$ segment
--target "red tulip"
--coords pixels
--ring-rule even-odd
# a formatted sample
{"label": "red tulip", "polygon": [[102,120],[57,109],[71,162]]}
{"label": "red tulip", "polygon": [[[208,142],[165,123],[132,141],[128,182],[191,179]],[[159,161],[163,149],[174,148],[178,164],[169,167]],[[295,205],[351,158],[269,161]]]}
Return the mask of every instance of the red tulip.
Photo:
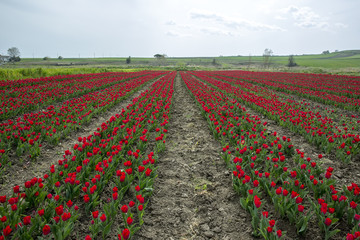
{"label": "red tulip", "polygon": [[45,225],[43,228],[43,233],[44,235],[48,235],[51,231],[50,226],[49,225]]}
{"label": "red tulip", "polygon": [[326,226],[330,226],[332,222],[333,221],[329,218],[326,218],[325,220],[325,224]]}

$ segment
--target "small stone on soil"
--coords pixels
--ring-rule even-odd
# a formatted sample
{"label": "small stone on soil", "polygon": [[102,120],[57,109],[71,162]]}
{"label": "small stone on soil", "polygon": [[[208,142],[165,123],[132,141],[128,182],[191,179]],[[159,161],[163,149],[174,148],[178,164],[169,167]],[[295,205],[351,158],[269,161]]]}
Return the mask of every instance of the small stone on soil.
{"label": "small stone on soil", "polygon": [[216,233],[220,233],[222,231],[220,227],[216,227],[212,230]]}
{"label": "small stone on soil", "polygon": [[209,238],[210,238],[214,237],[214,233],[210,231],[206,231],[205,233],[204,231],[204,235]]}
{"label": "small stone on soil", "polygon": [[202,224],[204,225],[200,225],[202,226],[200,227],[202,231],[204,231],[205,232],[210,230],[210,228],[208,224]]}

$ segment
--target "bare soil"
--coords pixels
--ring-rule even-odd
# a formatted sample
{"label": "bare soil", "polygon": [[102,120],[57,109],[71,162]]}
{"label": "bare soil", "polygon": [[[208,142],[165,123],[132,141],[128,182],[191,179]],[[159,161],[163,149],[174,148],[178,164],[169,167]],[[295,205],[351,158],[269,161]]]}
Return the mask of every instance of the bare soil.
{"label": "bare soil", "polygon": [[[335,154],[325,154],[315,146],[308,143],[304,137],[299,134],[291,132],[289,129],[280,126],[274,121],[265,117],[257,112],[247,107],[246,111],[252,115],[256,115],[262,118],[262,122],[267,122],[266,129],[270,132],[277,132],[278,136],[282,137],[283,136],[290,137],[295,149],[299,149],[300,151],[305,153],[305,158],[309,157],[314,160],[325,170],[329,167],[334,167],[333,176],[336,181],[336,186],[337,190],[341,191],[343,186],[351,185],[351,182],[360,183],[360,161],[353,162],[350,164],[344,164],[341,160],[336,158]],[[310,221],[308,232],[301,239],[309,237],[318,240],[322,239],[323,234],[318,226],[317,220],[313,217]],[[342,239],[341,236],[345,236],[351,229],[345,223],[341,223],[337,228],[342,231],[333,237],[332,239]],[[293,236],[292,226],[288,223],[284,222],[282,224],[276,225],[283,230],[288,231],[288,238],[293,239],[298,239],[296,238],[290,238],[291,234]],[[323,155],[323,159],[318,159],[319,154]],[[272,213],[278,217],[276,213]]]}
{"label": "bare soil", "polygon": [[190,95],[179,75],[176,79],[174,96],[167,143],[167,150],[160,158],[158,164],[158,176],[154,184],[154,193],[151,198],[144,219],[144,224],[134,239],[144,240],[149,239],[251,239],[251,216],[239,205],[239,199],[232,187],[231,176],[219,154],[222,148],[219,142],[215,141],[208,128],[206,120],[201,116],[200,111],[194,100]]}
{"label": "bare soil", "polygon": [[[166,147],[166,151],[161,155],[157,163],[158,169],[158,176],[154,184],[154,192],[146,209],[144,217],[144,223],[133,239],[137,240],[160,239],[194,239],[198,240],[207,239],[223,239],[227,240],[252,239],[251,216],[239,205],[239,197],[232,188],[231,174],[219,154],[222,149],[220,143],[215,140],[208,129],[206,120],[201,116],[199,108],[186,88],[179,74],[176,78]],[[114,115],[118,113],[130,103],[133,97],[137,96],[152,84],[148,83],[139,91],[130,96],[124,101],[105,113],[92,119],[91,123],[64,139],[56,146],[44,144],[40,157],[35,161],[26,157],[18,158],[14,156],[10,159],[14,165],[7,169],[3,177],[0,181],[0,195],[11,194],[13,186],[18,185],[22,187],[24,182],[34,177],[41,177],[48,171],[49,167],[60,159],[65,150],[70,149],[76,142],[78,136],[87,136],[93,133],[97,127]],[[275,131],[281,136],[286,136],[291,138],[295,148],[305,152],[305,156],[317,160],[320,153],[325,156],[320,161],[324,169],[330,166],[334,168],[334,177],[339,188],[352,182],[360,183],[360,159],[355,161],[348,165],[344,164],[332,154],[325,155],[313,145],[309,144],[302,136],[280,126],[273,121],[247,107],[247,113],[260,116],[263,122],[268,122],[266,128],[271,132]],[[294,227],[285,219],[277,219],[278,215],[273,210],[269,199],[263,204],[279,222],[277,227],[289,233],[287,239],[298,239],[294,231]],[[89,232],[88,228],[90,219],[88,216],[83,216],[76,225],[77,233],[72,234],[72,239],[83,239]],[[317,222],[312,220],[309,231],[302,239],[310,237],[314,239],[322,239],[323,235],[317,226]],[[349,229],[343,224],[338,227],[343,231],[336,235],[334,239],[340,239]],[[320,111],[328,111],[324,108],[332,109],[331,107],[307,100],[313,107],[320,106]],[[117,228],[121,225],[120,221],[114,224],[110,239],[115,239]],[[301,100],[295,96],[294,99]]]}
{"label": "bare soil", "polygon": [[[334,175],[338,186],[341,187],[345,185],[349,185],[353,182],[360,183],[360,156],[355,156],[351,163],[347,164],[342,162],[341,160],[336,158],[334,151],[329,154],[325,154],[314,146],[307,142],[306,139],[299,134],[294,133],[287,129],[283,128],[275,123],[275,121],[269,120],[267,119],[268,123],[272,124],[267,128],[270,130],[276,131],[280,133],[284,132],[284,135],[290,137],[296,148],[298,148],[308,156],[314,159],[318,159],[318,154],[323,154],[324,158],[319,160],[323,165],[324,170],[330,166],[334,168]],[[336,126],[340,129],[343,129],[338,119],[333,117],[335,115],[328,114],[334,109],[339,117],[341,114],[350,121],[357,123],[358,118],[352,118],[351,115],[358,116],[358,113],[341,109],[334,106],[329,105],[325,105],[321,103],[315,102],[309,99],[305,99],[308,108],[315,112],[319,112],[322,116],[326,116],[332,119],[334,127]],[[299,102],[304,100],[298,96],[294,95],[289,95],[286,97]],[[358,133],[354,132],[349,129],[349,132]],[[280,92],[274,92],[277,94]]]}

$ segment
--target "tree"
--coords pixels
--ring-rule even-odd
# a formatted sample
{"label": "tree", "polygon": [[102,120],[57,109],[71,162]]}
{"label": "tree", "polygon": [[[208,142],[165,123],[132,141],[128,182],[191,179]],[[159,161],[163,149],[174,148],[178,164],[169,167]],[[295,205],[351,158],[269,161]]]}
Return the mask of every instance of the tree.
{"label": "tree", "polygon": [[158,61],[159,65],[164,64],[167,56],[166,54],[155,54],[154,56]]}
{"label": "tree", "polygon": [[130,55],[127,59],[126,57],[126,63],[129,64],[131,63],[131,57]]}
{"label": "tree", "polygon": [[263,59],[264,65],[265,67],[269,67],[271,62],[271,58],[273,54],[273,51],[270,49],[266,48],[264,51],[263,55]]}
{"label": "tree", "polygon": [[10,58],[9,59],[10,62],[17,62],[21,60],[20,57],[20,52],[18,48],[16,47],[12,47],[7,50],[9,51],[7,51]]}
{"label": "tree", "polygon": [[330,51],[328,50],[324,51],[321,53],[324,54],[327,55],[325,54],[330,54]]}
{"label": "tree", "polygon": [[248,63],[248,70],[250,67],[252,59],[252,55],[250,54],[249,53],[249,57],[248,60],[249,58]]}
{"label": "tree", "polygon": [[58,59],[61,60],[64,58],[61,56],[59,56]]}
{"label": "tree", "polygon": [[164,59],[166,56],[166,54],[156,54],[153,56],[157,59]]}
{"label": "tree", "polygon": [[286,66],[291,67],[297,66],[297,64],[296,63],[293,55],[290,55],[288,59],[288,65]]}
{"label": "tree", "polygon": [[51,58],[47,56],[46,56],[42,59],[45,60],[49,60]]}

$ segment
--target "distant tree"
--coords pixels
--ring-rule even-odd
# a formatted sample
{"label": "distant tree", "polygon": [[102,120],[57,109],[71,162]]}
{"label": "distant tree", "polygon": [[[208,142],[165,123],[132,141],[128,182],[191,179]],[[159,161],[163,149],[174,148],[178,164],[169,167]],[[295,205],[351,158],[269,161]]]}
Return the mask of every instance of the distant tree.
{"label": "distant tree", "polygon": [[166,56],[166,54],[156,54],[153,56],[157,59],[164,59]]}
{"label": "distant tree", "polygon": [[248,63],[248,67],[249,69],[252,61],[252,56],[253,55],[249,54]]}
{"label": "distant tree", "polygon": [[45,60],[49,60],[51,58],[47,56],[46,56],[42,59]]}
{"label": "distant tree", "polygon": [[12,47],[7,50],[9,51],[7,51],[9,56],[12,57],[16,57],[20,56],[20,52],[18,48],[16,47]]}
{"label": "distant tree", "polygon": [[126,63],[129,64],[131,63],[131,57],[130,55],[127,59],[126,57]]}
{"label": "distant tree", "polygon": [[328,50],[324,51],[321,53],[325,55],[327,54],[330,54],[330,51]]}
{"label": "distant tree", "polygon": [[265,67],[269,67],[271,62],[271,58],[273,54],[273,51],[270,49],[266,48],[264,51],[263,56],[263,62]]}
{"label": "distant tree", "polygon": [[288,63],[287,66],[289,67],[293,67],[298,65],[296,63],[293,55],[290,55],[288,59]]}
{"label": "distant tree", "polygon": [[64,58],[61,56],[59,56],[58,59],[61,60]]}
{"label": "distant tree", "polygon": [[17,62],[21,60],[20,57],[20,52],[18,48],[16,47],[12,47],[7,50],[9,51],[7,51],[10,58],[9,59],[10,62]]}
{"label": "distant tree", "polygon": [[167,56],[166,54],[155,54],[154,56],[158,61],[159,65],[164,64]]}
{"label": "distant tree", "polygon": [[213,65],[217,65],[216,59],[214,58],[213,57],[212,64]]}

